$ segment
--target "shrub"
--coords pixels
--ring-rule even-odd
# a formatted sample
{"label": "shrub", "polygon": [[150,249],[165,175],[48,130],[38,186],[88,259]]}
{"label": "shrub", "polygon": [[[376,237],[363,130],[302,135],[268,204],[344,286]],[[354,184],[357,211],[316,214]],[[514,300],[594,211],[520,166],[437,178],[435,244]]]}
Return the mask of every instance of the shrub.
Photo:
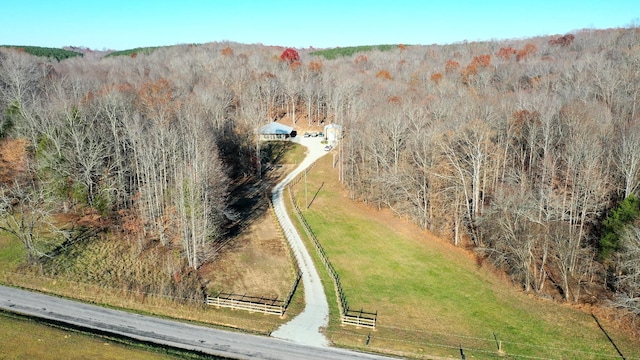
{"label": "shrub", "polygon": [[616,208],[612,209],[610,213],[603,222],[603,233],[599,243],[600,257],[602,260],[606,260],[615,252],[619,250],[620,246],[620,240],[627,226],[640,217],[640,201],[632,194],[631,194],[621,202]]}

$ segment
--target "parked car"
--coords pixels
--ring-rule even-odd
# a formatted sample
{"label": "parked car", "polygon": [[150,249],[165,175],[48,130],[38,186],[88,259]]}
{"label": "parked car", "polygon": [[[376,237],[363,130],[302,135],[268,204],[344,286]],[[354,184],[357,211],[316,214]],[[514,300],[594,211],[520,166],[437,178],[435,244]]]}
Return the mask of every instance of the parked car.
{"label": "parked car", "polygon": [[318,133],[316,132],[312,132],[311,135],[311,137],[317,137],[318,135]]}
{"label": "parked car", "polygon": [[312,136],[307,132],[305,132],[303,136],[306,138]]}
{"label": "parked car", "polygon": [[326,145],[324,149],[324,151],[329,151],[334,147],[331,145]]}

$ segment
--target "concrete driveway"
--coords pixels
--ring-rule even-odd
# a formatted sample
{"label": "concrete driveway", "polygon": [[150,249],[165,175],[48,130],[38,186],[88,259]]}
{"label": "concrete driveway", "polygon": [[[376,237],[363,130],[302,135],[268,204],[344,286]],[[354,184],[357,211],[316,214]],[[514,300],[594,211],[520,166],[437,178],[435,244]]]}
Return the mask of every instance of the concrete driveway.
{"label": "concrete driveway", "polygon": [[308,148],[305,158],[295,170],[288,175],[285,179],[275,186],[272,192],[272,199],[276,215],[292,248],[294,254],[301,268],[305,295],[305,308],[299,315],[273,332],[271,336],[303,345],[323,347],[329,345],[328,340],[321,330],[328,325],[329,310],[325,293],[317,271],[310,255],[287,213],[285,206],[285,199],[283,193],[285,186],[299,174],[321,157],[327,153],[324,149],[325,145],[321,143],[322,138],[314,137],[297,137],[292,140]]}

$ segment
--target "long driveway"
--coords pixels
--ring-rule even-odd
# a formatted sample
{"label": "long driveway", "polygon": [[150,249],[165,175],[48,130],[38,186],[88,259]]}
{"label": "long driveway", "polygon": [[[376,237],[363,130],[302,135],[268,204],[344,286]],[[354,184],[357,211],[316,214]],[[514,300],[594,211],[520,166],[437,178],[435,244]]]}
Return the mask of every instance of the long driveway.
{"label": "long driveway", "polygon": [[298,137],[293,140],[307,147],[307,153],[305,158],[296,169],[292,172],[282,181],[273,188],[272,199],[276,215],[292,248],[294,254],[301,268],[304,287],[305,305],[303,312],[289,322],[283,325],[270,335],[299,344],[314,346],[328,346],[329,342],[321,330],[327,326],[329,313],[328,304],[320,278],[312,259],[286,211],[283,191],[286,185],[298,175],[326,153],[320,138],[308,137],[310,138]]}

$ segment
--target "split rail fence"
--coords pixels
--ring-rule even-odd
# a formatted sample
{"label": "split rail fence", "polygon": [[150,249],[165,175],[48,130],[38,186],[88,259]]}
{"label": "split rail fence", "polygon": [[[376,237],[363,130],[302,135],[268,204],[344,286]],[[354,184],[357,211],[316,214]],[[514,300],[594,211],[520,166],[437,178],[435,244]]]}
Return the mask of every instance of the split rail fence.
{"label": "split rail fence", "polygon": [[293,287],[285,300],[267,298],[263,297],[250,296],[237,294],[220,292],[214,297],[207,297],[206,304],[212,306],[229,308],[235,310],[243,310],[251,312],[260,312],[260,313],[284,316],[301,278],[301,274],[298,274]]}
{"label": "split rail fence", "polygon": [[375,329],[377,322],[377,312],[367,312],[362,309],[358,310],[354,310],[350,309],[344,292],[342,288],[339,276],[335,269],[329,260],[324,250],[302,213],[293,194],[291,186],[287,186],[292,204],[296,215],[314,246],[333,281],[337,297],[337,300],[341,316],[341,321],[342,325],[352,325],[362,327],[366,327]]}

